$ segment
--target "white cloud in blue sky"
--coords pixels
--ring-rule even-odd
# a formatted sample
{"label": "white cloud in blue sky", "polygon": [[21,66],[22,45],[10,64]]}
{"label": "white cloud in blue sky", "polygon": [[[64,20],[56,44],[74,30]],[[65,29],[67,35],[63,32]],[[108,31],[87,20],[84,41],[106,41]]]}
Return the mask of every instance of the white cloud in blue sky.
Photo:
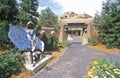
{"label": "white cloud in blue sky", "polygon": [[95,16],[93,15],[97,12],[96,11],[100,12],[102,7],[102,1],[104,0],[39,0],[39,10],[38,8],[39,11],[46,8],[46,7],[50,7],[52,11],[58,15],[60,15],[64,13],[64,12],[71,11],[78,13],[86,13],[92,16]]}
{"label": "white cloud in blue sky", "polygon": [[39,12],[47,7],[49,7],[55,14],[60,15],[62,12],[62,8],[63,8],[59,3],[52,0],[37,0],[39,1],[39,5],[38,12]]}

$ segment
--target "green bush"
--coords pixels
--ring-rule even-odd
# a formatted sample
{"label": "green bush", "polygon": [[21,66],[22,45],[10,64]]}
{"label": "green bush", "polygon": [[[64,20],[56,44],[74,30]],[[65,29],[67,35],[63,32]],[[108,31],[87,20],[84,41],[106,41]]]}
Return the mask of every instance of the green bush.
{"label": "green bush", "polygon": [[11,47],[11,43],[10,43],[7,33],[8,35],[8,22],[6,21],[0,21],[0,47],[10,48]]}
{"label": "green bush", "polygon": [[52,37],[52,35],[48,37],[47,38],[46,34],[43,34],[41,38],[42,42],[43,41],[45,45],[45,50],[51,50],[49,51],[54,50],[56,50],[58,47],[58,42],[57,44],[58,41],[54,35]]}
{"label": "green bush", "polygon": [[120,16],[120,10],[119,8],[120,4],[120,0],[112,1],[114,0],[105,0],[107,1],[103,1],[102,9],[101,13],[97,12],[95,15],[94,22],[93,21],[93,26],[99,29],[100,33],[99,31],[99,36],[102,40],[101,41],[105,44],[107,48],[119,48],[120,46],[120,20],[119,22]]}
{"label": "green bush", "polygon": [[95,37],[90,38],[88,40],[89,44],[95,46],[100,42],[99,38]]}
{"label": "green bush", "polygon": [[70,46],[71,44],[71,42],[69,41],[65,41],[62,43],[66,46]]}
{"label": "green bush", "polygon": [[23,59],[18,55],[18,51],[16,49],[12,49],[10,52],[10,53],[2,55],[0,55],[0,78],[6,78],[10,77],[13,73],[21,71],[23,66],[22,67],[23,63]]}
{"label": "green bush", "polygon": [[62,47],[65,46],[63,42],[59,41],[57,41],[57,43],[58,47]]}
{"label": "green bush", "polygon": [[66,46],[70,46],[71,44],[71,42],[67,41],[62,42],[58,41],[56,37],[54,36],[56,35],[52,35],[48,37],[47,38],[46,34],[43,34],[41,38],[42,42],[43,41],[45,45],[45,50],[49,50],[50,51],[58,49],[58,48],[64,46],[62,45]]}

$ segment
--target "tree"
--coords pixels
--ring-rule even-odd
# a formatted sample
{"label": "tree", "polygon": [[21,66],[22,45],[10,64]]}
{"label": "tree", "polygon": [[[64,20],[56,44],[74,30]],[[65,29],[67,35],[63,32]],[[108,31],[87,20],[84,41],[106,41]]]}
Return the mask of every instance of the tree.
{"label": "tree", "polygon": [[93,22],[94,22],[93,27],[96,28],[100,27],[102,23],[101,24],[102,20],[101,22],[101,16],[98,11],[95,13],[95,16]]}
{"label": "tree", "polygon": [[18,16],[20,26],[21,25],[27,25],[25,24],[29,21],[31,21],[36,25],[38,20],[37,19],[39,15],[37,11],[38,5],[38,0],[19,0],[21,1],[20,4],[20,12]]}
{"label": "tree", "polygon": [[10,0],[12,1],[6,0],[2,0],[4,1],[0,1],[0,20],[3,21],[7,20],[9,23],[13,23],[16,19],[16,16],[18,12],[17,4],[16,0]]}
{"label": "tree", "polygon": [[8,24],[10,23],[14,23],[16,20],[16,16],[18,13],[18,8],[16,0],[1,0],[0,3],[0,46],[4,47],[8,47],[11,45],[7,45],[11,43],[10,42],[7,35],[8,31],[8,27],[9,29]]}
{"label": "tree", "polygon": [[115,2],[113,2],[109,0],[106,0],[108,1],[103,3],[102,11],[101,16],[100,14],[98,18],[97,15],[94,22],[95,23],[94,26],[98,27],[100,31],[100,37],[102,42],[105,43],[108,48],[119,47],[120,47],[120,1],[118,0]]}
{"label": "tree", "polygon": [[42,10],[39,18],[40,26],[43,27],[52,27],[57,30],[58,26],[58,20],[57,16],[53,13],[49,7],[45,8],[47,9]]}

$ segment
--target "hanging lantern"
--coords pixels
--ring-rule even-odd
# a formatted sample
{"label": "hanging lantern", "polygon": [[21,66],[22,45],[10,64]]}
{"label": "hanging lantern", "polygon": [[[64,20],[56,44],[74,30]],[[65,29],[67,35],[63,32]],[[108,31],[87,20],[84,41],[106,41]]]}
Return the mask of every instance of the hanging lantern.
{"label": "hanging lantern", "polygon": [[84,25],[83,28],[84,32],[87,33],[87,25]]}
{"label": "hanging lantern", "polygon": [[68,26],[66,24],[64,27],[64,31],[67,32],[68,32]]}

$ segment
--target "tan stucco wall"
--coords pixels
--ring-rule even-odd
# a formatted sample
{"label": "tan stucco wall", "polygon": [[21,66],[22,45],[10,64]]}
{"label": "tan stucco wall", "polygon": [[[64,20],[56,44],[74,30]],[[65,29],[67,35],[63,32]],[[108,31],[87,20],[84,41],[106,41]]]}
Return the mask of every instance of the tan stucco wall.
{"label": "tan stucco wall", "polygon": [[72,18],[68,17],[70,18],[65,18],[63,19],[59,18],[60,34],[59,35],[59,41],[63,41],[67,39],[66,36],[67,36],[65,32],[64,31],[64,26],[68,24],[69,23],[82,23],[87,24],[88,28],[87,26],[87,33],[84,33],[82,38],[83,44],[87,44],[88,37],[89,39],[92,35],[92,18]]}

